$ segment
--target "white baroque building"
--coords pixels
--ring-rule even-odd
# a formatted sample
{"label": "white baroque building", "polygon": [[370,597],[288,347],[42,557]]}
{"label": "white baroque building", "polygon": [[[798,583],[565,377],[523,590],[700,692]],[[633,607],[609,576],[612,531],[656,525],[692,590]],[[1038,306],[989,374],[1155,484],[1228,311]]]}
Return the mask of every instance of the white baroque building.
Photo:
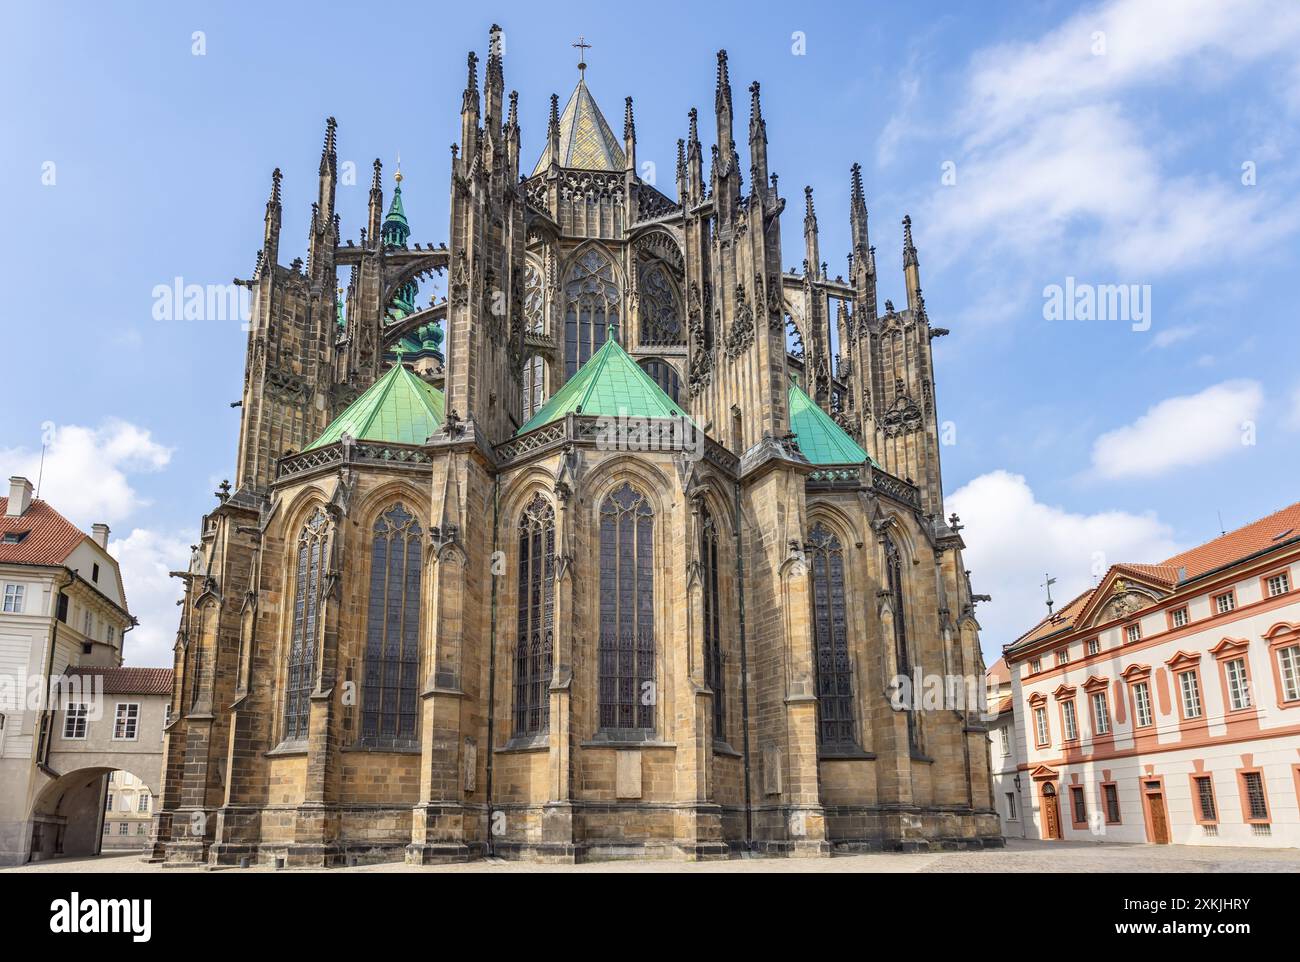
{"label": "white baroque building", "polygon": [[1158,564],[1116,564],[1098,584],[1038,624],[1005,649],[1013,699],[1020,798],[1028,838],[1275,847],[1300,847],[1300,591],[1300,502]]}

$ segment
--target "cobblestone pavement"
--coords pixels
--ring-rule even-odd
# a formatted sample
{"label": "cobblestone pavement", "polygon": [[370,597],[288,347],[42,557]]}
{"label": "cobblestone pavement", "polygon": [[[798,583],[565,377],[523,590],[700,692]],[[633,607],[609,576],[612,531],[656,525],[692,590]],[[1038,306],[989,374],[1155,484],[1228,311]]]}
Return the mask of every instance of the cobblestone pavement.
{"label": "cobblestone pavement", "polygon": [[[886,872],[891,873],[970,872],[1072,872],[1095,873],[1118,872],[1300,872],[1300,849],[1213,848],[1198,846],[1160,846],[1070,842],[1047,842],[1011,839],[1003,850],[909,854],[887,853],[836,857],[828,859],[739,859],[711,862],[639,861],[603,862],[569,866],[487,860],[463,864],[413,868],[400,863],[333,869],[337,872],[558,872],[607,873],[646,872]],[[61,859],[0,872],[90,873],[206,871],[202,869],[164,868],[142,861],[138,855],[115,855]],[[264,866],[245,870],[230,870],[220,874],[275,871]]]}

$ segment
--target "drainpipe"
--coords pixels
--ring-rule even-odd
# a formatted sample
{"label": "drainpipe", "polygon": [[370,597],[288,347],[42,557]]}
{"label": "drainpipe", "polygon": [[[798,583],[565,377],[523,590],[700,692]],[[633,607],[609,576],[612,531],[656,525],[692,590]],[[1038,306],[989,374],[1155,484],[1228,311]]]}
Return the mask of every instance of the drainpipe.
{"label": "drainpipe", "polygon": [[49,777],[58,778],[59,774],[50,767],[48,763],[53,733],[53,718],[56,710],[50,707],[51,694],[50,689],[57,639],[59,600],[64,597],[64,591],[76,581],[76,571],[65,566],[66,581],[59,585],[54,598],[54,610],[47,647],[46,667],[43,677],[45,686],[44,699],[44,711],[41,722],[42,734],[40,748],[36,762],[38,768]]}
{"label": "drainpipe", "polygon": [[750,853],[753,849],[751,770],[751,758],[749,732],[748,675],[745,616],[744,570],[742,554],[740,485],[738,481],[734,483],[734,508],[733,529],[735,541],[736,573],[738,600],[738,621],[741,668],[742,722],[742,743],[744,778],[745,812],[745,831],[744,850]]}
{"label": "drainpipe", "polygon": [[[486,851],[489,856],[494,854],[492,827],[493,823],[493,781],[495,702],[495,683],[496,679],[495,660],[497,629],[498,589],[499,577],[492,573],[489,662],[488,705],[486,759],[486,788],[487,818]],[[493,515],[493,552],[499,551],[499,504],[500,484],[499,475],[494,478]]]}

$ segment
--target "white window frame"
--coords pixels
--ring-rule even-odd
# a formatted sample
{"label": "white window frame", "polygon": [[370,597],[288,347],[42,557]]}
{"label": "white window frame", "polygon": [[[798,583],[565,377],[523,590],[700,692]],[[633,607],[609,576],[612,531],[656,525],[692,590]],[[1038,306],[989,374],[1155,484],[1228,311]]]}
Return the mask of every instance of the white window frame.
{"label": "white window frame", "polygon": [[1046,713],[1046,706],[1036,706],[1034,710],[1036,737],[1036,744],[1040,746],[1044,746],[1049,744],[1049,734]]}
{"label": "white window frame", "polygon": [[25,607],[25,585],[17,583],[6,583],[4,587],[3,613],[23,614]]}
{"label": "white window frame", "polygon": [[1008,727],[1004,725],[999,729],[1000,737],[1001,754],[1005,757],[1010,755],[1010,743]]}
{"label": "white window frame", "polygon": [[149,814],[151,795],[147,792],[143,792],[138,796],[137,803],[137,813]]}
{"label": "white window frame", "polygon": [[1107,698],[1104,692],[1097,691],[1091,694],[1093,711],[1096,727],[1096,734],[1101,735],[1109,734],[1111,729]]}
{"label": "white window frame", "polygon": [[[140,702],[118,702],[115,707],[113,737],[113,741],[137,741],[139,736]],[[130,731],[129,735],[124,732]]]}
{"label": "white window frame", "polygon": [[1042,666],[1041,658],[1033,658],[1030,663],[1030,671],[1035,674],[1041,672]]}
{"label": "white window frame", "polygon": [[1153,723],[1153,717],[1151,708],[1149,683],[1145,680],[1134,683],[1135,728],[1143,728],[1150,727]]}
{"label": "white window frame", "polygon": [[1277,654],[1282,685],[1283,702],[1300,700],[1300,643],[1278,648]]}
{"label": "white window frame", "polygon": [[[1199,689],[1199,681],[1196,671],[1191,668],[1178,673],[1178,678],[1182,716],[1186,721],[1201,717],[1204,712]],[[1189,713],[1189,707],[1194,708],[1194,713]]]}
{"label": "white window frame", "polygon": [[88,705],[84,703],[70,703],[66,706],[62,739],[69,740],[83,740],[87,737],[88,723]]}
{"label": "white window frame", "polygon": [[1184,606],[1174,609],[1171,613],[1171,624],[1173,628],[1180,628],[1186,626],[1189,619],[1188,607]]}
{"label": "white window frame", "polygon": [[1234,711],[1248,709],[1251,705],[1245,658],[1236,658],[1228,661],[1224,664],[1224,669],[1227,680],[1230,708]]}
{"label": "white window frame", "polygon": [[1235,610],[1236,605],[1234,592],[1228,591],[1215,596],[1214,599],[1215,610],[1217,614],[1225,614]]}
{"label": "white window frame", "polygon": [[1089,640],[1087,643],[1087,649],[1088,655],[1095,655],[1099,653],[1100,649],[1100,644],[1099,639],[1094,638]]}
{"label": "white window frame", "polygon": [[1063,735],[1065,741],[1073,741],[1078,739],[1078,728],[1076,711],[1073,698],[1062,702],[1062,713],[1064,730]]}
{"label": "white window frame", "polygon": [[1008,792],[1006,795],[1008,806],[1008,821],[1014,821],[1018,820],[1018,816],[1015,792]]}
{"label": "white window frame", "polygon": [[1056,662],[1057,666],[1062,666],[1069,663],[1069,656],[1068,647],[1059,649],[1056,652]]}
{"label": "white window frame", "polygon": [[1140,640],[1142,636],[1141,623],[1135,623],[1130,625],[1126,626],[1125,631],[1126,642],[1132,643]]}
{"label": "white window frame", "polygon": [[1282,571],[1266,579],[1266,585],[1269,598],[1274,597],[1287,593],[1290,589],[1288,572]]}

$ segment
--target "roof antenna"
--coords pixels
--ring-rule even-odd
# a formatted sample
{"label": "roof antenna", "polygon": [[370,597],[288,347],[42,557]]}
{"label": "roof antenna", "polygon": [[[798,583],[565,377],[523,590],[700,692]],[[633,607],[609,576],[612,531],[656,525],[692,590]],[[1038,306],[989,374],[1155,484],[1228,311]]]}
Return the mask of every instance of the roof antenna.
{"label": "roof antenna", "polygon": [[1226,531],[1223,524],[1222,518],[1221,511],[1216,509],[1216,516],[1217,514],[1220,530],[1220,535],[1222,536],[1226,535]]}
{"label": "roof antenna", "polygon": [[1046,604],[1049,610],[1049,616],[1053,615],[1053,609],[1054,603],[1050,591],[1052,585],[1056,583],[1057,579],[1050,576],[1049,574],[1045,573],[1045,582],[1041,586],[1045,587],[1047,592],[1047,597]]}

